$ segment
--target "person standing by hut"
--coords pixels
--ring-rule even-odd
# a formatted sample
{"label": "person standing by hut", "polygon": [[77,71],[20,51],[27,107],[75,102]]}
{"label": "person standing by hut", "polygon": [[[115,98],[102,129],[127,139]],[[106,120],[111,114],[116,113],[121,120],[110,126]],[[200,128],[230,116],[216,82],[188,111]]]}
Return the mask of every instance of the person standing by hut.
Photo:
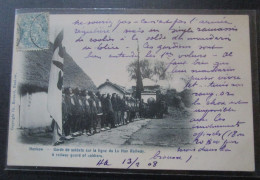
{"label": "person standing by hut", "polygon": [[71,88],[66,88],[65,91],[65,99],[64,99],[65,101],[67,113],[67,126],[65,127],[69,128],[67,130],[69,135],[67,136],[66,137],[70,139],[73,139],[71,135],[73,132],[73,114],[72,109],[74,105],[75,104],[73,98],[72,100],[73,95],[72,90]]}
{"label": "person standing by hut", "polygon": [[85,127],[83,127],[86,132],[87,135],[91,135],[91,112],[90,108],[89,101],[88,91],[86,90],[85,89],[82,93],[83,97],[82,96],[82,100],[84,107],[84,124],[83,126]]}
{"label": "person standing by hut", "polygon": [[81,127],[79,126],[81,126],[82,118],[83,111],[81,98],[79,93],[79,89],[77,88],[75,88],[74,91],[73,100],[75,105],[73,107],[73,132],[72,136],[76,137],[77,136],[81,135],[80,131]]}
{"label": "person standing by hut", "polygon": [[96,133],[97,119],[97,110],[96,103],[94,97],[94,95],[92,91],[89,91],[88,93],[90,97],[89,99],[89,103],[91,111],[91,116],[90,114],[91,120],[91,135],[95,134]]}
{"label": "person standing by hut", "polygon": [[[102,129],[99,127],[101,127],[101,123],[103,114],[101,101],[100,98],[101,96],[99,92],[98,91],[95,95],[94,93],[94,98],[96,106],[97,112],[97,116],[96,114],[97,120],[97,125],[96,123],[97,128],[98,128]],[[96,132],[100,132],[100,130],[98,131]]]}
{"label": "person standing by hut", "polygon": [[109,130],[111,128],[109,128],[107,119],[108,119],[107,117],[108,113],[106,98],[107,97],[106,94],[102,94],[101,98],[100,98],[102,110],[103,113],[101,121],[101,131]]}
{"label": "person standing by hut", "polygon": [[126,98],[124,95],[121,102],[121,106],[122,112],[121,116],[123,123],[123,125],[126,125],[127,123],[127,109]]}
{"label": "person standing by hut", "polygon": [[126,97],[126,102],[125,100],[126,104],[126,107],[125,105],[126,111],[126,115],[125,120],[126,118],[126,124],[128,124],[130,119],[130,104],[129,97]]}
{"label": "person standing by hut", "polygon": [[114,114],[112,105],[111,100],[111,95],[109,94],[107,94],[106,101],[105,100],[106,104],[105,102],[107,113],[107,119],[106,121],[110,124],[111,128],[115,128],[114,119]]}
{"label": "person standing by hut", "polygon": [[118,108],[116,96],[116,93],[113,93],[112,96],[111,101],[113,110],[114,118],[113,118],[114,120],[113,125],[114,123],[116,128],[118,125]]}
{"label": "person standing by hut", "polygon": [[81,92],[84,92],[80,89],[78,89],[78,97],[77,95],[78,99],[79,105],[80,116],[78,124],[78,129],[79,135],[81,135],[84,133],[85,127],[84,129],[85,125],[85,110],[84,97],[84,93]]}
{"label": "person standing by hut", "polygon": [[132,96],[129,100],[130,107],[129,112],[130,110],[129,117],[129,122],[133,122],[135,117],[135,105],[134,101],[135,101],[133,97]]}
{"label": "person standing by hut", "polygon": [[118,107],[117,105],[118,111],[118,115],[117,113],[118,117],[118,124],[119,126],[123,125],[122,114],[121,116],[122,112],[122,100],[118,94],[116,96],[117,103]]}

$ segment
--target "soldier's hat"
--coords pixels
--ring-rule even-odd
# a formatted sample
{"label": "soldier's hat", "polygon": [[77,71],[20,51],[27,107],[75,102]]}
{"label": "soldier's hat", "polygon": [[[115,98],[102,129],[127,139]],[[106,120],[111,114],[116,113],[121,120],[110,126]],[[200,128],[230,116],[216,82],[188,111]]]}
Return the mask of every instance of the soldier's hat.
{"label": "soldier's hat", "polygon": [[69,88],[64,88],[64,92],[65,94],[69,94]]}
{"label": "soldier's hat", "polygon": [[77,88],[75,88],[74,91],[75,94],[79,94],[79,89]]}
{"label": "soldier's hat", "polygon": [[96,96],[101,96],[100,92],[98,90],[96,93]]}
{"label": "soldier's hat", "polygon": [[92,97],[94,95],[92,91],[90,91],[89,90],[88,95]]}
{"label": "soldier's hat", "polygon": [[83,96],[86,96],[86,90],[85,89],[81,91],[81,95]]}

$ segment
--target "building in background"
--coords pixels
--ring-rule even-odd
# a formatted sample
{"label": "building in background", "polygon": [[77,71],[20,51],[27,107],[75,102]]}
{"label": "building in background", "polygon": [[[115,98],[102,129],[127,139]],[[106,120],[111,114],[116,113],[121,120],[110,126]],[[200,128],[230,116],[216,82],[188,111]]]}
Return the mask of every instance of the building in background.
{"label": "building in background", "polygon": [[127,96],[130,95],[130,92],[127,91],[126,88],[117,84],[113,83],[107,79],[106,82],[105,82],[102,84],[97,88],[100,93],[103,94],[108,94],[112,95],[114,93],[118,94],[121,98],[122,97],[125,95]]}
{"label": "building in background", "polygon": [[[160,90],[160,85],[157,84],[157,83],[150,79],[146,78],[145,78],[142,80],[143,84],[143,91],[141,93],[141,99],[143,99],[146,104],[147,102],[147,100],[151,97],[156,100],[156,91]],[[133,95],[134,94],[136,93],[136,86],[132,86]]]}

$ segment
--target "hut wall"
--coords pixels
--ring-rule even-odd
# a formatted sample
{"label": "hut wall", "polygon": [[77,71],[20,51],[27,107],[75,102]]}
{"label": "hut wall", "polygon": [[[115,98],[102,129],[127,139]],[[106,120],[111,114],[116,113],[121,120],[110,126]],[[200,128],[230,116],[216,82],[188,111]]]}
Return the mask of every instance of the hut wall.
{"label": "hut wall", "polygon": [[26,94],[21,97],[20,116],[20,127],[23,128],[36,128],[50,126],[52,121],[48,112],[47,107],[47,93],[45,92],[35,92],[37,93]]}

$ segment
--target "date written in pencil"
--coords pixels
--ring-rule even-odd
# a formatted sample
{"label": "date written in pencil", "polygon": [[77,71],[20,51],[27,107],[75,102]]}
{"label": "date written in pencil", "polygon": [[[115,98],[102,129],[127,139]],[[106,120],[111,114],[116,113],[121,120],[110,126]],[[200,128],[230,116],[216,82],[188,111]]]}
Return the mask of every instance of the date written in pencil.
{"label": "date written in pencil", "polygon": [[[122,165],[124,165],[126,169],[130,169],[132,167],[138,168],[140,166],[141,162],[137,160],[140,158],[136,157],[138,158],[129,158],[125,159],[122,161]],[[113,165],[109,162],[110,161],[106,159],[102,159],[98,161],[96,165],[97,166],[109,166]],[[148,165],[146,166],[151,167],[156,167],[158,163],[157,161],[152,161],[146,164]]]}

